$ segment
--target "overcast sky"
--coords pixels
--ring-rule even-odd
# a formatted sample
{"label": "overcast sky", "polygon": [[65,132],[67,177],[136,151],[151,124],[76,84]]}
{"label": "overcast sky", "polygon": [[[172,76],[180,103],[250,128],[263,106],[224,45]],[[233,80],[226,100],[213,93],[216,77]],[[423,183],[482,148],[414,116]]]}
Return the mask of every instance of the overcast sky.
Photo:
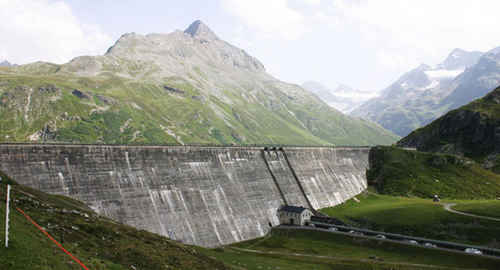
{"label": "overcast sky", "polygon": [[122,34],[127,32],[146,33],[168,33],[178,29],[184,30],[195,19],[201,19],[221,38],[245,50],[262,61],[269,73],[282,80],[299,84],[308,80],[319,81],[328,86],[339,82],[364,90],[379,90],[387,86],[403,73],[423,63],[432,65],[441,62],[453,48],[486,51],[500,45],[500,1],[444,0],[265,0],[161,0],[153,1],[107,0],[0,0],[0,58],[15,63],[22,64],[39,60],[63,63],[76,56],[102,54]]}

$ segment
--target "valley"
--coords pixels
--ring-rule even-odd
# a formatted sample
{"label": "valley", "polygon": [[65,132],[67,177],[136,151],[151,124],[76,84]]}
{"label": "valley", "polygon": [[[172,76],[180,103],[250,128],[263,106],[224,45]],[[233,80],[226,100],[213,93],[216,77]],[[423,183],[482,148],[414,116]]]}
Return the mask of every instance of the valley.
{"label": "valley", "polygon": [[1,270],[94,270],[241,269],[264,270],[341,269],[345,270],[500,269],[500,51],[497,28],[493,27],[499,3],[423,2],[318,1],[168,1],[92,5],[84,1],[25,1],[22,6],[0,1],[0,33],[4,38],[0,45],[0,261]]}
{"label": "valley", "polygon": [[[340,206],[321,210],[325,214],[337,217],[349,224],[356,227],[407,235],[481,246],[486,246],[498,249],[500,241],[495,236],[500,235],[498,221],[488,220],[465,216],[446,211],[443,204],[454,203],[453,209],[461,209],[461,205],[484,203],[484,200],[455,200],[451,199],[443,200],[439,203],[433,202],[431,198],[402,197],[383,195],[371,192],[367,192],[360,196],[355,197],[361,202],[351,200]],[[490,206],[487,211],[498,214],[498,209]]]}
{"label": "valley", "polygon": [[363,239],[351,236],[319,231],[308,231],[289,229],[285,228],[274,229],[271,237],[244,242],[220,249],[213,250],[208,253],[217,258],[222,259],[232,265],[246,269],[292,269],[302,269],[306,268],[317,269],[420,269],[472,269],[476,268],[487,269],[495,269],[498,265],[499,261],[467,255],[459,254],[382,241],[374,239]]}

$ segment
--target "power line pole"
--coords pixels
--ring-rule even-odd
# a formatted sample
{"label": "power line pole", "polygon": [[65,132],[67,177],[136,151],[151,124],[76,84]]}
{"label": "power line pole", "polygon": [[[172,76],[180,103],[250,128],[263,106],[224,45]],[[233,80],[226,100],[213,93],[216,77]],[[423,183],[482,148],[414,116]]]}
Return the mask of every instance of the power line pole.
{"label": "power line pole", "polygon": [[5,238],[5,247],[8,248],[9,232],[9,212],[10,194],[10,189],[11,189],[10,185],[7,185],[7,194],[6,209],[6,213]]}

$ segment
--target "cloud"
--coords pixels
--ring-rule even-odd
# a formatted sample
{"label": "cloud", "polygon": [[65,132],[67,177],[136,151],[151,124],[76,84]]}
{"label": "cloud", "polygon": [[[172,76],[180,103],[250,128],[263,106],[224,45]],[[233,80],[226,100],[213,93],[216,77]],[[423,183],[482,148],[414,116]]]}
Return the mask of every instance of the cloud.
{"label": "cloud", "polygon": [[395,68],[406,68],[410,65],[414,66],[426,60],[436,63],[442,60],[441,58],[456,47],[471,50],[479,50],[486,51],[500,44],[500,29],[498,25],[498,10],[500,10],[500,1],[494,0],[473,1],[445,0],[436,1],[432,0],[395,0],[391,1],[363,0],[356,1],[348,0],[337,0],[331,2],[327,13],[330,20],[341,21],[343,26],[357,27],[367,42],[375,45],[377,52],[377,58],[383,65]]}
{"label": "cloud", "polygon": [[[250,1],[232,0],[221,0],[222,6],[226,11],[238,18],[248,27],[259,35],[269,38],[283,38],[287,40],[294,40],[300,38],[306,31],[304,15],[288,6],[288,0],[254,0]],[[313,0],[314,1],[309,0],[308,2],[318,2]]]}
{"label": "cloud", "polygon": [[112,39],[96,25],[85,24],[79,21],[69,6],[64,1],[40,0],[0,0],[0,17],[3,21],[0,25],[0,56],[14,63],[22,64],[39,60],[60,63],[68,62],[71,58],[81,55],[89,55],[102,54],[112,43]]}
{"label": "cloud", "polygon": [[308,5],[316,6],[320,4],[321,2],[321,0],[303,0],[301,1]]}
{"label": "cloud", "polygon": [[378,65],[388,70],[403,72],[422,63],[435,64],[441,62],[452,49],[457,48],[486,51],[500,45],[500,27],[498,27],[498,10],[500,10],[500,1],[494,0],[471,1],[467,0],[386,0],[382,1],[376,0],[259,0],[246,1],[241,0],[221,0],[222,6],[225,10],[239,19],[245,27],[239,40],[261,40],[271,38],[292,41],[300,40],[307,33],[326,33],[330,30],[338,36],[325,37],[321,42],[332,42],[328,39],[343,38],[339,34],[345,35],[352,39],[355,35],[371,52]]}

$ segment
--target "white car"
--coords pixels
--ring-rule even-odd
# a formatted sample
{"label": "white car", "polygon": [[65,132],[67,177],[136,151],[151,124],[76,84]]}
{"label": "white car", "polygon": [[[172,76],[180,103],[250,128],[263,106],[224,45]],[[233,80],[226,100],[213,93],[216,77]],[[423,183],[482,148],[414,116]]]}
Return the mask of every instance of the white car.
{"label": "white car", "polygon": [[338,231],[338,228],[334,227],[331,227],[327,229],[330,231]]}
{"label": "white car", "polygon": [[428,243],[424,243],[425,248],[426,247],[430,247],[435,248],[437,247],[437,245],[430,243],[426,242]]}
{"label": "white car", "polygon": [[464,250],[466,253],[475,254],[481,255],[482,253],[481,251],[475,248],[467,248]]}
{"label": "white car", "polygon": [[379,234],[375,236],[376,238],[381,239],[386,239],[386,236],[384,235]]}
{"label": "white car", "polygon": [[407,240],[408,243],[418,245],[418,242],[414,240]]}

